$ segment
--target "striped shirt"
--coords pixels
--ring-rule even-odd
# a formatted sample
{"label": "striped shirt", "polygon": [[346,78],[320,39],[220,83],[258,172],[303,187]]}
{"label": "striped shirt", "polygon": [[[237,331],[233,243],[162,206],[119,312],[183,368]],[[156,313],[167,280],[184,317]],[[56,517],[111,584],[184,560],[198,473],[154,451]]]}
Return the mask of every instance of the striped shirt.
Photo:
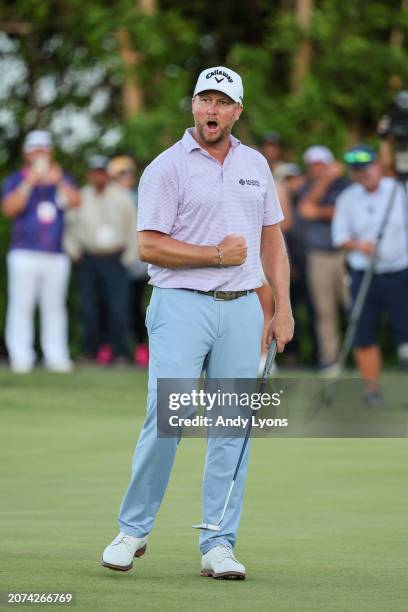
{"label": "striped shirt", "polygon": [[164,233],[177,240],[196,245],[218,245],[229,233],[245,236],[248,252],[246,261],[241,266],[221,267],[201,267],[170,269],[149,264],[150,284],[164,288],[186,288],[204,290],[244,290],[256,288],[262,284],[260,273],[260,242],[262,227],[279,223],[283,217],[271,172],[265,158],[257,151],[240,143],[237,139],[231,136],[231,147],[222,165],[194,140],[192,127],[185,132],[182,139],[161,154],[146,169],[139,184],[138,231],[152,230]]}

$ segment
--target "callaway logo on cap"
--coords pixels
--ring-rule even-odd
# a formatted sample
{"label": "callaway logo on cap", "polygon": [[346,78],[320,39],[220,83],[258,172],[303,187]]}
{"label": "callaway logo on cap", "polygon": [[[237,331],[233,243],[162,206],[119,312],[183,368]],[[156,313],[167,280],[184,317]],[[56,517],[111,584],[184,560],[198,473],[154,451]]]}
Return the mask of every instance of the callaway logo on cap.
{"label": "callaway logo on cap", "polygon": [[210,90],[219,91],[228,95],[231,99],[240,104],[243,102],[243,87],[241,77],[235,72],[225,67],[221,66],[206,69],[200,73],[193,95],[196,95],[204,91]]}

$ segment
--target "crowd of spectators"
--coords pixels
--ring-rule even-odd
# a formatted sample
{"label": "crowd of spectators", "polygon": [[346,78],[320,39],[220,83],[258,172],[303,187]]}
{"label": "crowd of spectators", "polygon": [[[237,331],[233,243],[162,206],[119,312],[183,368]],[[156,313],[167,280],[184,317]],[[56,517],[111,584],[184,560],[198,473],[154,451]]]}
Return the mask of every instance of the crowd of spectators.
{"label": "crowd of spectators", "polygon": [[[44,366],[53,371],[65,372],[73,369],[69,353],[67,321],[67,291],[71,268],[77,280],[81,337],[81,354],[78,359],[81,363],[119,366],[134,363],[140,367],[147,367],[149,358],[145,323],[146,289],[148,281],[147,265],[138,259],[136,222],[137,214],[136,166],[132,158],[123,155],[110,160],[101,154],[88,158],[86,184],[80,189],[72,178],[54,161],[51,137],[47,131],[35,130],[27,135],[23,148],[23,167],[4,181],[2,196],[3,213],[12,220],[11,241],[7,258],[8,280],[8,300],[5,335],[11,370],[15,372],[29,372],[38,360],[34,348],[34,313],[38,304],[40,315],[40,340]],[[285,216],[282,226],[291,260],[291,297],[296,323],[295,334],[281,361],[289,367],[302,366],[301,346],[306,338],[312,364],[323,371],[330,371],[337,359],[341,340],[340,321],[346,322],[350,299],[344,248],[332,240],[332,222],[338,197],[350,184],[345,165],[335,160],[332,152],[323,145],[310,146],[303,154],[303,166],[291,162],[283,150],[280,135],[275,132],[264,133],[259,147],[270,165]],[[264,284],[257,290],[267,322],[273,315],[273,294],[264,277]],[[265,337],[262,348],[263,360],[266,353]]]}
{"label": "crowd of spectators", "polygon": [[66,372],[72,369],[68,341],[67,293],[71,266],[77,279],[79,298],[79,315],[82,343],[80,361],[85,363],[125,365],[133,361],[140,367],[148,366],[148,349],[144,325],[144,293],[148,279],[147,266],[138,260],[136,223],[137,199],[134,161],[124,156],[109,160],[103,155],[94,155],[87,161],[87,182],[80,190],[72,178],[54,161],[51,137],[47,131],[36,130],[28,133],[23,146],[23,167],[4,181],[2,195],[3,213],[12,220],[11,239],[7,259],[8,281],[8,298],[5,337],[11,369],[18,373],[29,372],[36,363],[34,323],[35,310],[38,304],[40,316],[40,341],[44,366],[51,371]]}

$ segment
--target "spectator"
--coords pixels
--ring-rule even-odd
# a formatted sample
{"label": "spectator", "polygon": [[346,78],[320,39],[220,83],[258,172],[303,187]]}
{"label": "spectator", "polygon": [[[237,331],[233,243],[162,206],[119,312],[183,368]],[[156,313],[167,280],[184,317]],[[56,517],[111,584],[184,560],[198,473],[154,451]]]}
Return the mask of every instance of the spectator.
{"label": "spectator", "polygon": [[[293,339],[286,347],[282,360],[288,367],[298,367],[301,362],[300,350],[302,334],[306,335],[308,339],[308,349],[310,345],[310,357],[313,364],[317,365],[317,346],[315,324],[315,315],[306,277],[306,261],[305,254],[306,250],[304,226],[306,222],[299,214],[298,206],[299,198],[308,179],[300,166],[294,163],[286,163],[280,173],[286,189],[287,196],[291,204],[293,221],[292,225],[285,236],[291,264],[291,300],[295,321],[295,331]],[[302,308],[306,316],[302,317]]]}
{"label": "spectator", "polygon": [[7,257],[8,277],[8,301],[6,327],[6,340],[11,369],[18,373],[29,372],[35,364],[36,356],[34,348],[34,312],[38,301],[40,312],[41,333],[40,340],[46,369],[65,373],[71,369],[68,345],[66,299],[70,270],[69,258],[62,252],[62,239],[65,209],[78,206],[80,202],[79,192],[71,179],[53,160],[51,135],[47,131],[35,130],[27,134],[23,147],[24,167],[6,179],[3,188],[3,210],[5,215],[13,220],[10,249]]}
{"label": "spectator", "polygon": [[304,221],[306,256],[307,280],[315,311],[319,361],[320,368],[329,371],[336,361],[339,349],[338,306],[347,306],[347,289],[345,281],[344,252],[333,246],[331,235],[331,223],[336,198],[350,183],[343,175],[345,171],[340,163],[336,163],[330,150],[322,145],[309,147],[304,154],[304,160],[308,167],[308,180],[300,193],[299,212]]}
{"label": "spectator", "polygon": [[[129,267],[130,291],[130,325],[131,331],[136,341],[136,346],[134,352],[134,361],[136,365],[144,368],[148,367],[149,356],[147,338],[147,332],[145,324],[145,310],[144,306],[145,302],[147,284],[149,277],[147,273],[148,264],[139,260],[136,247],[136,252],[135,259]],[[118,156],[111,160],[108,167],[108,173],[112,178],[129,191],[133,199],[136,213],[137,215],[137,190],[135,184],[135,178],[136,166],[132,158],[127,156]]]}
{"label": "spectator", "polygon": [[282,177],[280,177],[280,172],[286,164],[283,160],[282,147],[282,140],[280,135],[278,132],[271,131],[263,133],[260,148],[261,152],[267,160],[272,173],[275,179],[282,181]]}
{"label": "spectator", "polygon": [[[280,224],[283,232],[286,233],[290,228],[292,224],[292,207],[283,180],[280,173],[286,165],[281,159],[282,154],[281,147],[281,139],[279,134],[275,132],[265,132],[262,138],[261,151],[266,158],[270,169],[275,179],[275,185],[284,216],[284,220]],[[264,329],[262,339],[260,364],[259,365],[259,373],[262,373],[265,364],[267,352],[267,339],[269,323],[274,314],[274,297],[272,289],[265,276],[262,269],[262,277],[263,285],[256,290],[262,307],[264,315]]]}
{"label": "spectator", "polygon": [[[406,212],[407,203],[403,186],[396,187],[395,179],[390,177],[381,177],[381,167],[376,158],[375,150],[366,145],[357,145],[346,153],[345,158],[350,168],[354,184],[344,191],[337,200],[332,230],[334,244],[345,249],[351,270],[352,286],[352,297],[355,302],[365,271],[375,256],[375,264],[374,273],[353,340],[356,360],[365,384],[364,401],[369,405],[377,405],[383,402],[380,386],[381,357],[378,342],[379,329],[382,314],[387,313],[396,346],[408,343],[408,320],[406,311],[408,302],[408,266]],[[387,223],[383,226],[386,211],[394,188],[398,188]],[[380,244],[376,243],[381,226],[384,229]]]}
{"label": "spectator", "polygon": [[66,248],[74,262],[78,262],[78,271],[81,319],[85,359],[93,361],[101,344],[100,323],[98,319],[99,305],[104,304],[107,317],[107,339],[113,351],[113,362],[117,365],[122,365],[127,362],[129,356],[128,345],[128,267],[135,259],[135,215],[134,204],[127,190],[115,183],[111,183],[107,170],[107,157],[96,155],[90,158],[88,165],[88,184],[81,190],[82,204],[80,210],[71,212],[65,239]]}

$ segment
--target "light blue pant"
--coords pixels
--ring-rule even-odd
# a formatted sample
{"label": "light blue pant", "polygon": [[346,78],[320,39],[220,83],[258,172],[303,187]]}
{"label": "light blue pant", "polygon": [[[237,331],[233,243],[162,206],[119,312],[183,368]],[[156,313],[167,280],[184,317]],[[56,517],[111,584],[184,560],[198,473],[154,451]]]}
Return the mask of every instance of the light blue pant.
{"label": "light blue pant", "polygon": [[[150,355],[147,409],[147,416],[137,444],[132,464],[132,477],[121,506],[119,520],[120,529],[131,536],[142,537],[150,532],[164,495],[168,482],[179,440],[175,438],[157,438],[156,405],[157,378],[199,378],[206,356],[207,360],[206,373],[209,378],[257,378],[263,323],[263,314],[258,298],[255,293],[230,301],[218,301],[211,297],[185,290],[154,288],[147,315]],[[203,521],[210,523],[218,522],[243,442],[243,438],[224,438],[210,437],[208,441],[203,484]],[[244,485],[248,462],[248,447],[219,533],[201,529],[200,536],[200,548],[203,554],[221,542],[234,547],[242,506]]]}

